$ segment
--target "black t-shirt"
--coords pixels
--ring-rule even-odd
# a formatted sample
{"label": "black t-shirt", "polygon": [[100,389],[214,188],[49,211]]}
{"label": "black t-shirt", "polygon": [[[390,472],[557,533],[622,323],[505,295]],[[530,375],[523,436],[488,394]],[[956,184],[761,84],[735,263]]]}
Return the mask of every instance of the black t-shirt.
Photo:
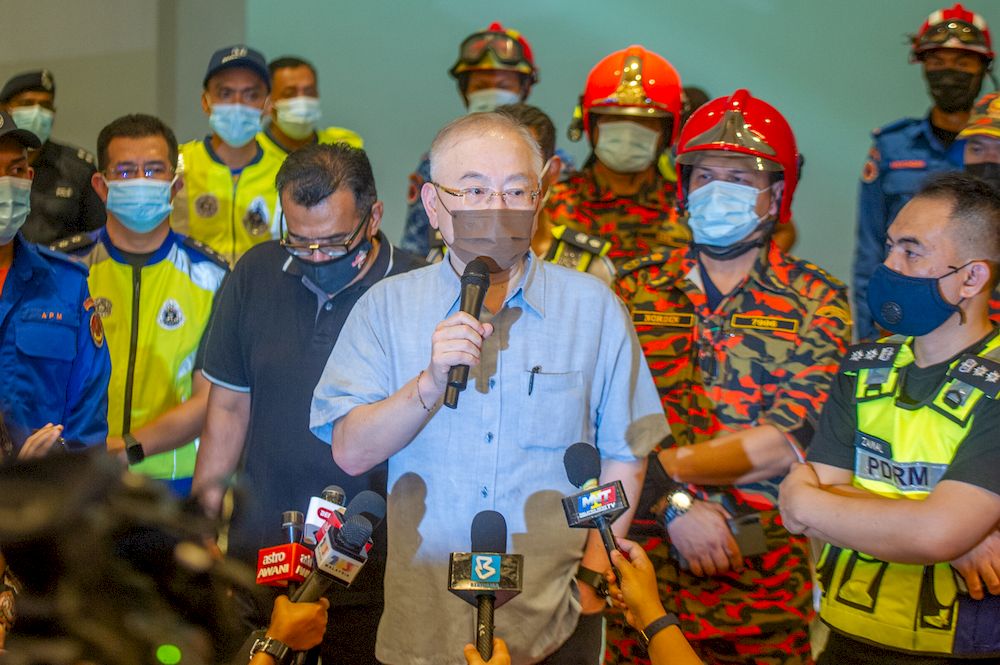
{"label": "black t-shirt", "polygon": [[[283,510],[306,512],[310,498],[332,483],[343,488],[348,501],[365,489],[386,496],[386,464],[358,477],[351,477],[334,463],[329,442],[319,441],[308,428],[312,395],[347,316],[359,298],[379,279],[424,265],[418,259],[391,246],[383,234],[379,235],[380,251],[366,276],[329,300],[306,285],[295,261],[275,240],[254,247],[241,258],[220,293],[207,336],[203,371],[209,380],[224,387],[252,394],[250,418],[229,534],[229,554],[254,566],[259,548],[285,543],[280,526]],[[380,601],[386,541],[384,526],[375,534],[373,556],[347,595],[341,603],[365,602],[365,595]]]}
{"label": "black t-shirt", "polygon": [[[970,432],[960,445],[942,480],[960,481],[1000,494],[1000,441],[996,433],[1000,428],[1000,400],[984,398],[976,407]],[[857,404],[855,398],[857,377],[839,372],[834,381],[820,419],[820,426],[808,448],[808,460],[845,469],[855,469],[855,436],[857,429]],[[932,400],[944,383],[950,364],[964,353],[975,353],[996,333],[992,334],[944,362],[921,368],[912,363],[901,370],[901,384],[899,400],[902,404],[913,405]]]}

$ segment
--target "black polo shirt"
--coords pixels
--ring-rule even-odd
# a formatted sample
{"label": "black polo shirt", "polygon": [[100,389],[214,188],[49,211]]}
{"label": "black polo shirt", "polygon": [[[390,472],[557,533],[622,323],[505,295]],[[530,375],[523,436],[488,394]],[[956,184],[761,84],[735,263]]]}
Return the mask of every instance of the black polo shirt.
{"label": "black polo shirt", "polygon": [[[391,246],[383,233],[379,234],[380,250],[373,265],[361,280],[330,298],[303,279],[298,265],[276,240],[255,246],[240,259],[219,295],[207,338],[203,371],[208,379],[219,386],[252,394],[249,423],[229,534],[229,555],[255,566],[258,549],[284,543],[281,527],[282,511],[295,510],[306,512],[310,497],[319,495],[331,483],[343,487],[348,501],[365,489],[386,495],[386,463],[361,476],[351,477],[334,463],[329,442],[320,441],[308,430],[312,394],[348,314],[360,297],[379,279],[424,265],[419,259]],[[375,535],[375,555],[347,593],[334,593],[333,603],[381,602],[381,580],[384,568],[386,538],[384,526]]]}

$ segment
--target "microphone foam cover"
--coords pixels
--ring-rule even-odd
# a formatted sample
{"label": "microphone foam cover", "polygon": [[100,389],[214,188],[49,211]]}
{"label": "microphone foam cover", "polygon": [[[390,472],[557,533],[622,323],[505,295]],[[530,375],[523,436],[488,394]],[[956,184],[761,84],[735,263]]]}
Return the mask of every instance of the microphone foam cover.
{"label": "microphone foam cover", "polygon": [[474,518],[471,531],[472,552],[479,552],[506,553],[507,533],[505,518],[497,511],[481,511]]}
{"label": "microphone foam cover", "polygon": [[353,552],[359,552],[371,536],[373,527],[369,520],[360,515],[354,515],[346,520],[335,536],[335,541],[344,547],[349,549]]}
{"label": "microphone foam cover", "polygon": [[596,447],[584,442],[578,442],[569,447],[564,454],[564,464],[569,481],[576,487],[582,487],[589,481],[596,480],[600,478],[601,466],[600,454]]}
{"label": "microphone foam cover", "polygon": [[373,528],[379,524],[384,519],[386,511],[386,504],[384,498],[374,492],[369,490],[365,490],[357,494],[350,502],[345,509],[344,520],[346,523],[353,515],[365,515]]}

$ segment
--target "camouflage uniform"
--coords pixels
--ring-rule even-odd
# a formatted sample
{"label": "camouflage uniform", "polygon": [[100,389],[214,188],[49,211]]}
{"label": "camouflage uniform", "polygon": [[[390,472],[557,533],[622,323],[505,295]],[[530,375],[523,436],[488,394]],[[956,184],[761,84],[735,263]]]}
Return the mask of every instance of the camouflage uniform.
{"label": "camouflage uniform", "polygon": [[[753,426],[772,425],[785,434],[792,446],[808,443],[839,362],[851,338],[846,287],[815,266],[782,253],[773,243],[762,251],[747,279],[711,311],[708,307],[696,256],[686,248],[633,260],[621,269],[616,288],[628,305],[670,425],[674,446],[692,445]],[[667,536],[641,500],[632,535],[643,543],[657,569],[665,605],[680,616],[685,634],[707,663],[810,663],[808,623],[813,614],[808,541],[805,537],[792,536],[782,528],[777,509],[778,477],[767,481],[736,486],[690,488],[699,498],[726,501],[735,514],[759,513],[769,549],[764,555],[745,558],[745,571],[699,578],[682,569],[671,555]],[[643,662],[633,633],[616,620],[609,629],[610,662]],[[654,486],[656,474],[650,473],[643,497],[659,498],[665,491]]]}
{"label": "camouflage uniform", "polygon": [[690,240],[690,232],[685,224],[678,220],[675,210],[674,184],[667,181],[657,173],[653,182],[639,190],[634,196],[627,197],[616,195],[590,165],[565,181],[554,185],[541,214],[546,216],[552,226],[566,225],[568,229],[594,235],[611,242],[611,248],[607,255],[618,267],[630,259],[659,251],[665,251],[686,246]]}

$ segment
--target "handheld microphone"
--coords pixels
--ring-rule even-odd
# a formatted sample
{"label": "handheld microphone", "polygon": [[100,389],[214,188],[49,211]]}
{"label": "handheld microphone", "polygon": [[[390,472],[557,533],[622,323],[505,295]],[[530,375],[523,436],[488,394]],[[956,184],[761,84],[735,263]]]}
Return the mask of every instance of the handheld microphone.
{"label": "handheld microphone", "polygon": [[305,580],[312,570],[313,557],[311,551],[300,543],[304,518],[300,511],[285,511],[282,515],[282,529],[288,538],[288,542],[282,545],[260,549],[258,555],[256,583],[262,585],[281,587],[289,587]]}
{"label": "handheld microphone", "polygon": [[502,515],[494,511],[481,511],[473,519],[471,535],[473,553],[454,553],[450,556],[449,569],[449,591],[471,604],[477,607],[477,630],[476,643],[478,652],[483,659],[488,661],[493,654],[494,609],[507,602],[521,592],[523,569],[523,555],[506,554],[506,524]]}
{"label": "handheld microphone", "polygon": [[564,455],[564,464],[569,482],[584,491],[564,498],[562,502],[569,526],[575,528],[594,528],[598,529],[609,558],[612,551],[618,549],[610,525],[629,508],[629,504],[620,480],[599,486],[601,466],[600,455],[595,446],[582,442],[578,442],[569,447]]}
{"label": "handheld microphone", "polygon": [[[467,264],[461,278],[461,293],[460,310],[469,314],[478,320],[480,316],[484,298],[490,283],[488,264],[479,256]],[[459,393],[467,388],[469,365],[456,365],[449,370],[447,386],[443,405],[453,409],[457,408]]]}
{"label": "handheld microphone", "polygon": [[303,542],[312,548],[323,535],[319,533],[333,513],[343,514],[345,510],[345,491],[337,485],[330,485],[323,490],[320,497],[311,497],[308,508],[303,533]]}
{"label": "handheld microphone", "polygon": [[331,523],[315,547],[315,568],[299,589],[290,599],[295,602],[314,602],[324,595],[334,583],[349,587],[368,559],[368,552],[372,545],[370,540],[372,533],[384,519],[386,506],[384,498],[371,491],[362,491],[348,505],[342,518],[337,512],[330,517],[337,522]]}

